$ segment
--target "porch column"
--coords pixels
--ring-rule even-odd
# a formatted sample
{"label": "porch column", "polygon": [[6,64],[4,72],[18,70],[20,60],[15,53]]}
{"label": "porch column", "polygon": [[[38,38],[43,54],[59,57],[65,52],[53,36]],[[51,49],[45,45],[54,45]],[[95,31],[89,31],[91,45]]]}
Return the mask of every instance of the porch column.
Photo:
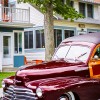
{"label": "porch column", "polygon": [[2,52],[0,50],[0,71],[2,71]]}

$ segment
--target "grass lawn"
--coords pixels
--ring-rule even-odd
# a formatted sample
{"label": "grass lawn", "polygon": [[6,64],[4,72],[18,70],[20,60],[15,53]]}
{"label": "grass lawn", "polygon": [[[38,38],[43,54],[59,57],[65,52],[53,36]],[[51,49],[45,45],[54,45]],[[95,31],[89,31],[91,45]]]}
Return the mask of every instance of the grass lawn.
{"label": "grass lawn", "polygon": [[1,83],[3,79],[7,77],[12,76],[16,73],[14,72],[0,72],[0,89],[1,87]]}

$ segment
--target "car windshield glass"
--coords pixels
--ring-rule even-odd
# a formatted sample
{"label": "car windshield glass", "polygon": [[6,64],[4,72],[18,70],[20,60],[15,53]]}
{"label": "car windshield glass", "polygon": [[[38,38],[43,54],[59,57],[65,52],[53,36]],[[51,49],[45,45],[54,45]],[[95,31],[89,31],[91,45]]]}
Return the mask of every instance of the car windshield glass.
{"label": "car windshield glass", "polygon": [[53,59],[60,59],[61,58],[73,60],[78,60],[84,62],[86,62],[89,56],[90,52],[91,49],[87,46],[75,45],[66,45],[68,46],[63,46],[59,47],[55,54],[54,53]]}
{"label": "car windshield glass", "polygon": [[84,62],[88,59],[90,52],[90,48],[86,46],[74,45],[73,44],[70,48],[70,49],[65,58],[70,59],[80,60],[80,61]]}
{"label": "car windshield glass", "polygon": [[65,46],[61,46],[56,52],[53,58],[55,59],[60,58],[65,58],[65,56],[66,56],[68,51],[70,47],[69,45]]}

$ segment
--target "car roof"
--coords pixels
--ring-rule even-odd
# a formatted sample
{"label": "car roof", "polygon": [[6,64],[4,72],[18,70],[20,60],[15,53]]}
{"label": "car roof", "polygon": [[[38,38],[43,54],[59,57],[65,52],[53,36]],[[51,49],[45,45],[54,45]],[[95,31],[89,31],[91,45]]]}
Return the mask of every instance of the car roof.
{"label": "car roof", "polygon": [[99,44],[100,42],[100,33],[87,33],[89,34],[79,35],[71,37],[68,38],[62,41],[62,43],[69,42],[88,42],[96,44]]}

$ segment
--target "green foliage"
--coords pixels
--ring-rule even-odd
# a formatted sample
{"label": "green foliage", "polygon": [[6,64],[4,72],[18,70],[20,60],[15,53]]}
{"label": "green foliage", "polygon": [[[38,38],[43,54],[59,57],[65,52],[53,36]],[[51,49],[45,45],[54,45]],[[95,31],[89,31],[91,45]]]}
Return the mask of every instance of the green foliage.
{"label": "green foliage", "polygon": [[83,18],[83,16],[76,11],[75,10],[75,9],[70,6],[70,0],[65,0],[64,4],[62,1],[63,0],[18,0],[18,2],[27,2],[31,4],[37,6],[44,14],[46,11],[48,6],[46,5],[51,4],[53,7],[53,12],[58,14],[61,15],[66,19],[70,18],[72,22],[74,19]]}
{"label": "green foliage", "polygon": [[69,5],[67,4],[62,4],[59,2],[60,3],[55,3],[54,10],[55,12],[61,15],[66,19],[70,18],[72,20],[80,18],[83,18],[83,16],[76,11],[74,11],[76,10]]}
{"label": "green foliage", "polygon": [[8,77],[11,76],[15,75],[15,72],[0,72],[0,89],[1,87],[1,83],[3,79]]}

